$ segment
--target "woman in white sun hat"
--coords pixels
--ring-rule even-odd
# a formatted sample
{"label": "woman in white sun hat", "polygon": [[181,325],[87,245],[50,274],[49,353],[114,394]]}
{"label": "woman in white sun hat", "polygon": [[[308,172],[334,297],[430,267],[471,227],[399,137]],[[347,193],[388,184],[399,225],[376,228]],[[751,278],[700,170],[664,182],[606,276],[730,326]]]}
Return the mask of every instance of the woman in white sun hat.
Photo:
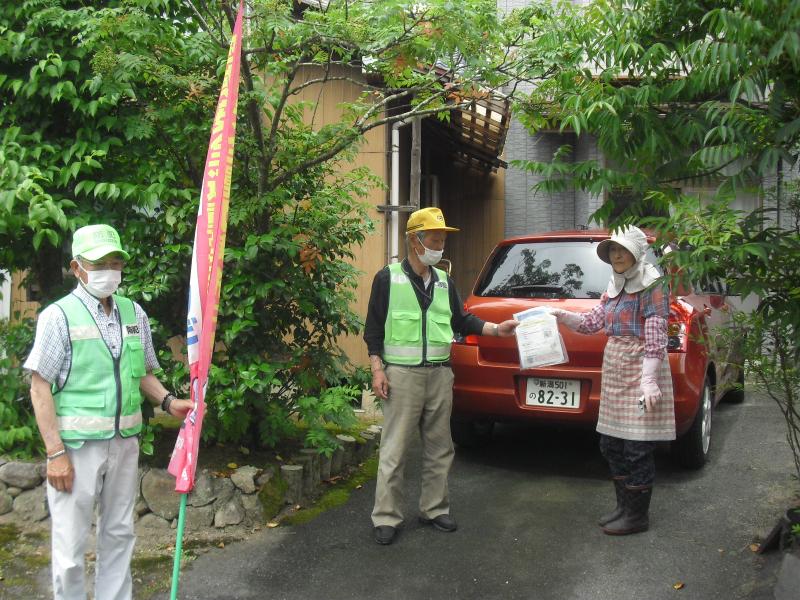
{"label": "woman in white sun hat", "polygon": [[557,309],[552,311],[559,322],[580,333],[589,334],[604,329],[608,337],[602,368],[601,397],[597,430],[601,434],[600,448],[609,465],[616,492],[617,506],[612,512],[600,518],[599,523],[605,533],[612,535],[626,535],[647,530],[649,526],[649,509],[655,475],[654,452],[656,441],[675,440],[675,421],[672,383],[667,353],[667,321],[669,314],[669,292],[657,269],[645,261],[648,244],[646,235],[637,227],[626,227],[598,244],[597,253],[602,260],[612,266],[612,273],[606,292],[597,306],[590,312],[578,313]]}

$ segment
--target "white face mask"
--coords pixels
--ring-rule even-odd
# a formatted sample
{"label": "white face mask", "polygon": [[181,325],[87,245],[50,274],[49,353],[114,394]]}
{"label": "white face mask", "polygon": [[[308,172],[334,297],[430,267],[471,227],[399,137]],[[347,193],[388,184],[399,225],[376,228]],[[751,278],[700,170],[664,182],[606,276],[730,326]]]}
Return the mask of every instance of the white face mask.
{"label": "white face mask", "polygon": [[117,289],[121,282],[121,271],[111,269],[107,270],[87,271],[78,263],[80,269],[86,273],[88,278],[88,282],[83,284],[86,290],[93,296],[99,299],[103,299],[113,294]]}
{"label": "white face mask", "polygon": [[425,250],[424,254],[417,254],[418,257],[423,264],[427,266],[432,266],[437,264],[441,261],[443,254],[443,250],[432,250],[421,244]]}

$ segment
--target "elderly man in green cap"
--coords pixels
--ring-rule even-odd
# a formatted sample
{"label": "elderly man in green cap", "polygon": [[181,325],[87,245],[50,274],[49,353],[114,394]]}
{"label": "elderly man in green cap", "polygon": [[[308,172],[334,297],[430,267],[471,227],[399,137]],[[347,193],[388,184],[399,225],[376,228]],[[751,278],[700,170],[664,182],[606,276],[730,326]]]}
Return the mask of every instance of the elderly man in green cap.
{"label": "elderly man in green cap", "polygon": [[381,442],[375,501],[372,516],[374,540],[381,545],[391,544],[404,520],[403,505],[404,470],[409,446],[419,431],[423,448],[421,495],[419,501],[419,521],[443,532],[455,532],[458,524],[451,515],[447,480],[454,453],[450,430],[453,376],[449,360],[453,333],[507,337],[513,335],[518,321],[508,320],[498,324],[486,322],[464,311],[455,286],[447,274],[434,266],[441,261],[447,233],[459,230],[447,226],[440,208],[428,207],[411,213],[406,226],[407,258],[399,263],[392,263],[377,273],[373,282],[365,327],[364,339],[367,344],[372,374],[372,390],[382,401],[384,427]]}
{"label": "elderly man in green cap", "polygon": [[39,316],[34,345],[24,365],[32,374],[31,395],[37,423],[47,451],[47,492],[52,524],[52,580],[55,599],[86,599],[84,562],[95,506],[98,510],[96,561],[95,598],[120,600],[132,598],[130,563],[134,545],[133,510],[138,488],[138,435],[142,426],[141,405],[143,395],[168,413],[183,418],[192,407],[191,401],[175,399],[151,372],[159,368],[146,315],[137,303],[115,294],[128,253],[121,247],[118,232],[108,225],[90,225],[79,229],[73,234],[71,270],[80,283],[71,293],[44,309]]}

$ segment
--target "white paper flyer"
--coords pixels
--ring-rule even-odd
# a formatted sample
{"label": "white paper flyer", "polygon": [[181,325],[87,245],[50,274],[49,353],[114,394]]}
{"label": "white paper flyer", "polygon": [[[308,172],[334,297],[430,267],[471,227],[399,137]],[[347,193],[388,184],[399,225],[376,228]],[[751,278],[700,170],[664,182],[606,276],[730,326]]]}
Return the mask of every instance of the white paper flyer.
{"label": "white paper flyer", "polygon": [[556,318],[552,315],[547,307],[537,307],[514,314],[514,318],[520,323],[515,332],[519,351],[521,369],[527,369],[565,363],[568,359],[559,331]]}

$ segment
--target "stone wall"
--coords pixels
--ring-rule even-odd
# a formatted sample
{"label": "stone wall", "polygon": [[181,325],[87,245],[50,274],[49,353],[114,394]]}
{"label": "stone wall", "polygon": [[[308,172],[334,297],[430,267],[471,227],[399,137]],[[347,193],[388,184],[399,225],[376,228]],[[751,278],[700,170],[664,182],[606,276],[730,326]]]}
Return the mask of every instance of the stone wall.
{"label": "stone wall", "polygon": [[[324,483],[335,477],[345,477],[362,462],[375,453],[380,437],[381,427],[373,426],[359,434],[359,439],[346,435],[338,436],[341,446],[328,458],[311,449],[302,450],[286,464],[259,466],[250,465],[240,466],[227,475],[201,470],[197,473],[194,490],[188,495],[185,527],[188,532],[242,526],[249,527],[263,524],[276,516],[286,505],[309,504],[324,490]],[[42,523],[49,519],[46,492],[46,465],[42,462],[15,461],[0,457],[0,521]],[[143,467],[139,471],[139,491],[134,514],[138,534],[142,536],[143,530],[175,528],[181,497],[174,491],[175,479],[163,469]]]}

